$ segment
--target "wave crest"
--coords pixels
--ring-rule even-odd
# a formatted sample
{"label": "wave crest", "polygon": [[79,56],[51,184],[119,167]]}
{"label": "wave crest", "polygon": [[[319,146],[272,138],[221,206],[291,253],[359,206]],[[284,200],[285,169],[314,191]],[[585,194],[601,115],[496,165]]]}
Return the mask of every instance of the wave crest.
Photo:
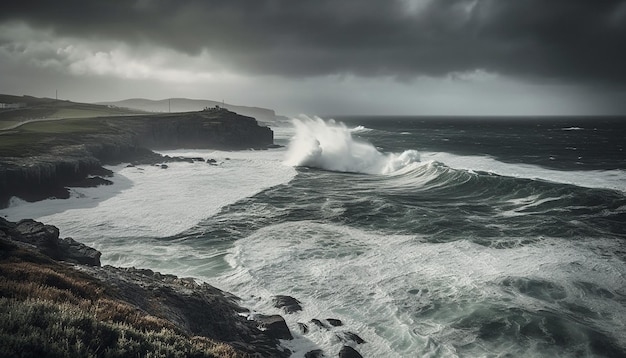
{"label": "wave crest", "polygon": [[383,153],[377,150],[371,143],[353,138],[352,131],[342,123],[331,119],[326,121],[319,117],[310,117],[302,115],[292,121],[295,128],[295,134],[289,144],[285,163],[292,166],[305,166],[334,171],[373,174],[390,174],[420,161],[419,153],[415,150],[408,150],[401,153]]}

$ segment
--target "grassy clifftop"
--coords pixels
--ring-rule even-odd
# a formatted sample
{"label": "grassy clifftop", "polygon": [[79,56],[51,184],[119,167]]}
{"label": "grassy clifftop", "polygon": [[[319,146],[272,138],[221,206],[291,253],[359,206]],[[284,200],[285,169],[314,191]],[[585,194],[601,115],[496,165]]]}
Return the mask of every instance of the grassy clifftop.
{"label": "grassy clifftop", "polygon": [[0,94],[0,103],[7,105],[14,105],[18,108],[0,108],[0,130],[7,128],[26,121],[44,119],[75,118],[88,118],[104,116],[111,116],[137,114],[145,113],[143,111],[104,105],[82,103],[46,98],[40,98],[29,96],[16,96]]}
{"label": "grassy clifftop", "polygon": [[65,264],[54,261],[45,256],[26,249],[20,248],[5,241],[0,241],[0,356],[13,356],[18,352],[20,356],[79,357],[118,357],[141,356],[164,357],[241,357],[246,355],[228,345],[206,337],[190,336],[174,324],[164,319],[153,316],[115,297],[115,290],[107,286],[102,282]]}
{"label": "grassy clifftop", "polygon": [[0,131],[0,208],[7,204],[10,196],[17,196],[27,200],[40,200],[52,196],[66,195],[65,186],[102,171],[101,165],[124,162],[130,162],[147,158],[153,160],[158,156],[149,149],[173,149],[177,148],[238,150],[251,148],[264,149],[273,143],[273,133],[269,128],[260,126],[254,118],[244,116],[222,109],[214,109],[199,112],[84,118],[78,118],[30,122],[13,129]]}

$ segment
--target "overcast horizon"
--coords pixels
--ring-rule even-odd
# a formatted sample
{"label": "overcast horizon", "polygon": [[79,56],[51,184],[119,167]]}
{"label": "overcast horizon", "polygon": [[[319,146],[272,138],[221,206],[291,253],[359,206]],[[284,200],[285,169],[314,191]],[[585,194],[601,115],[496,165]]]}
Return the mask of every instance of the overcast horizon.
{"label": "overcast horizon", "polygon": [[345,1],[317,0],[293,1],[284,0],[82,1],[47,2],[26,0],[4,4],[0,17],[0,93],[54,98],[57,89],[59,98],[82,102],[116,101],[131,98],[161,99],[178,97],[215,100],[240,105],[270,108],[281,114],[306,114],[475,115],[625,115],[626,107],[626,1],[538,0],[353,0]]}

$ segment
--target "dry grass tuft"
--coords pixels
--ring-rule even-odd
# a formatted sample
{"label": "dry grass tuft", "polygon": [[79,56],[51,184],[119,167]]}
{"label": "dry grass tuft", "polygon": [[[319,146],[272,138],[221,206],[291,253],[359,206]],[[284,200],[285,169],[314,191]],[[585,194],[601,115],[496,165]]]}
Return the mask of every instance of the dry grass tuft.
{"label": "dry grass tuft", "polygon": [[110,295],[101,282],[67,265],[47,260],[26,250],[17,249],[10,253],[0,253],[0,356],[12,356],[35,357],[41,356],[122,357],[134,356],[149,357],[220,357],[233,358],[246,356],[230,346],[204,337],[189,337],[173,323],[164,319],[149,315],[137,308]]}

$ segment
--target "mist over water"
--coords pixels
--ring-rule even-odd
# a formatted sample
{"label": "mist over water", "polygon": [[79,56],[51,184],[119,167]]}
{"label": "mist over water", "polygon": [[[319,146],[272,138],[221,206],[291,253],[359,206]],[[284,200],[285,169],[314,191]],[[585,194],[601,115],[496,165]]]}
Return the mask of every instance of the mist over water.
{"label": "mist over water", "polygon": [[[289,144],[285,163],[294,166],[304,166],[334,171],[371,174],[388,174],[420,161],[420,156],[416,150],[407,150],[400,153],[382,153],[370,143],[362,140],[355,139],[352,135],[353,131],[347,128],[343,123],[332,120],[326,121],[318,117],[308,117],[304,115],[297,119],[293,119],[295,133]],[[363,131],[366,129],[362,126],[356,131]]]}
{"label": "mist over water", "polygon": [[[264,151],[220,152],[179,151],[167,154],[218,159],[219,165],[181,163],[164,170],[156,167],[116,168],[115,186],[84,190],[72,201],[47,201],[29,204],[14,200],[14,206],[0,212],[11,219],[32,216],[61,227],[61,235],[85,241],[103,251],[103,264],[143,267],[205,281],[242,298],[242,304],[256,312],[283,315],[296,339],[286,343],[297,358],[318,347],[332,358],[344,343],[336,336],[345,330],[355,332],[367,342],[354,347],[365,357],[626,357],[626,160],[623,153],[624,124],[602,120],[560,119],[517,121],[504,118],[498,121],[408,118],[346,118],[341,122],[302,116],[275,130],[278,143],[289,143],[287,148]],[[303,312],[287,314],[271,306],[271,295],[288,294],[303,302]],[[313,319],[337,318],[345,322],[343,326],[322,330],[309,322]],[[309,323],[310,332],[300,334],[299,323]]]}

